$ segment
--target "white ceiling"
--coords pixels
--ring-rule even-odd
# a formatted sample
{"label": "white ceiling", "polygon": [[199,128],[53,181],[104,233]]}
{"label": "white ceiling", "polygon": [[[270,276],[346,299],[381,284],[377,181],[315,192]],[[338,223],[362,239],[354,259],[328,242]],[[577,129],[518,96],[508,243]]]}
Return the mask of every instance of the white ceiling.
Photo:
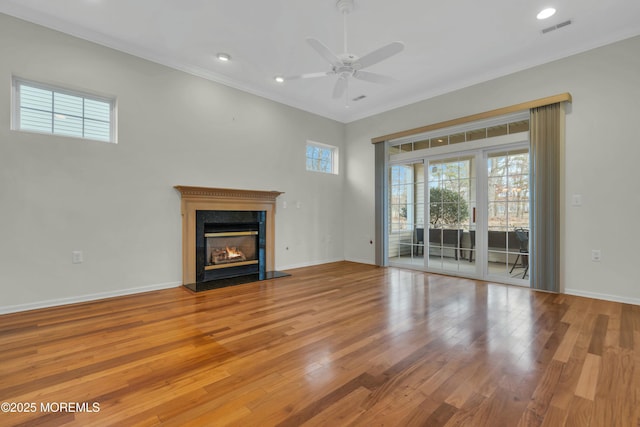
{"label": "white ceiling", "polygon": [[[351,121],[640,34],[640,0],[355,0],[355,9],[347,16],[349,52],[361,56],[391,41],[404,41],[406,50],[366,70],[391,76],[398,81],[389,87],[350,79],[348,97],[333,100],[332,92],[337,76],[289,81],[279,85],[272,78],[277,75],[291,75],[329,70],[331,66],[306,43],[307,36],[318,39],[336,53],[343,53],[343,19],[333,0],[0,0],[1,12],[49,27],[261,96],[343,122]],[[546,6],[553,6],[559,11],[550,19],[538,21],[534,15]],[[543,35],[541,30],[568,20],[573,24]],[[218,61],[214,55],[219,52],[229,53],[234,59],[226,64]],[[361,101],[351,101],[361,95],[367,95]]]}

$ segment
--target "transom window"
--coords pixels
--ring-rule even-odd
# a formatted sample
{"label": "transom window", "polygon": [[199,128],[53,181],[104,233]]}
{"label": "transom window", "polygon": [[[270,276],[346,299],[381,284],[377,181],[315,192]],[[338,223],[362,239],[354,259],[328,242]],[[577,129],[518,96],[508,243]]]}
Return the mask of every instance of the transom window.
{"label": "transom window", "polygon": [[111,99],[14,78],[13,82],[14,92],[14,119],[12,128],[17,130],[67,136],[100,141],[115,143],[115,116],[114,112],[115,100]]}
{"label": "transom window", "polygon": [[437,134],[433,134],[429,137],[419,137],[410,142],[399,142],[390,145],[389,150],[390,155],[450,145],[472,141],[529,131],[529,122],[528,118],[519,118],[508,122],[497,124],[450,133]]}
{"label": "transom window", "polygon": [[338,148],[330,145],[309,141],[307,141],[306,150],[306,170],[311,171],[333,174],[338,174]]}

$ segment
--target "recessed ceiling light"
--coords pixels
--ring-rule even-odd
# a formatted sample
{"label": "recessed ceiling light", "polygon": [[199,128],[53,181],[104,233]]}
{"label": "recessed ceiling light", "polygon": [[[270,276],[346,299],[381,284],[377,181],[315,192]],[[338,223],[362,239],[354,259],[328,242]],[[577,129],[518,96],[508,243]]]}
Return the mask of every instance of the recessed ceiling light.
{"label": "recessed ceiling light", "polygon": [[217,57],[220,61],[226,62],[231,60],[231,56],[229,54],[223,53],[219,53],[218,52]]}
{"label": "recessed ceiling light", "polygon": [[285,81],[284,77],[280,76],[276,76],[275,78],[274,76],[274,80],[278,83],[283,83]]}
{"label": "recessed ceiling light", "polygon": [[556,9],[552,8],[546,8],[538,13],[537,15],[537,19],[541,20],[546,19],[552,16],[556,13]]}

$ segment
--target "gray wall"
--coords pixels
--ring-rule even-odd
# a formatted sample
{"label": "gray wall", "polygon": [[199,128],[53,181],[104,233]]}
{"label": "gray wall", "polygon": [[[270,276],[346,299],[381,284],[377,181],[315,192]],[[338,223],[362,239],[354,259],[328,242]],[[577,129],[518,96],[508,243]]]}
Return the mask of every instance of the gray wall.
{"label": "gray wall", "polygon": [[[636,285],[635,246],[640,238],[634,215],[640,208],[640,197],[635,189],[635,167],[640,154],[637,125],[640,114],[640,36],[345,125],[0,14],[0,113],[0,313],[180,285],[181,275],[181,222],[176,184],[281,191],[276,218],[276,268],[284,269],[342,259],[374,263],[374,186],[372,137],[489,110],[563,92],[570,92],[575,100],[568,110],[564,192],[562,281],[567,293],[640,303],[640,287]],[[118,97],[119,141],[117,145],[11,131],[10,124],[11,75]],[[305,172],[303,151],[307,139],[340,146],[340,174],[336,176]],[[71,264],[71,251],[84,250],[85,263]],[[595,263],[590,260],[591,249],[602,249],[602,262]],[[582,194],[583,207],[570,206],[571,194]]]}
{"label": "gray wall", "polygon": [[[344,259],[342,201],[344,166],[338,176],[305,171],[305,144],[307,139],[338,146],[343,151],[345,125],[249,94],[0,14],[0,181],[0,313],[178,285],[182,278],[180,197],[173,185],[186,185],[280,191],[276,219],[276,268],[281,269]],[[117,96],[119,128],[118,145],[14,131],[10,130],[11,75],[81,90]],[[85,263],[71,264],[71,251],[83,250]]]}
{"label": "gray wall", "polygon": [[[640,36],[457,91],[348,124],[346,128],[347,150],[346,178],[344,195],[345,259],[374,263],[374,251],[368,240],[374,233],[374,149],[369,140],[374,137],[473,114],[569,91],[574,98],[566,117],[566,135],[563,191],[564,197],[562,229],[562,282],[567,293],[631,302],[640,304],[640,288],[637,277],[637,246],[640,241],[640,229],[635,218],[640,210],[640,195],[636,189],[638,180],[637,164],[640,157]],[[575,207],[570,204],[572,194],[582,194],[583,206]],[[591,249],[601,249],[602,262],[591,262]]]}

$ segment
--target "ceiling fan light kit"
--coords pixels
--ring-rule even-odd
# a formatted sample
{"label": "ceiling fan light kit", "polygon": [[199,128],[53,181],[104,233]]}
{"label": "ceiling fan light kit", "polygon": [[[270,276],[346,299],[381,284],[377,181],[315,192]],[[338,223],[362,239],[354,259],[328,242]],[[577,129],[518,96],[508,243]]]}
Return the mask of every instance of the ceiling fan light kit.
{"label": "ceiling fan light kit", "polygon": [[398,41],[392,42],[368,53],[361,57],[349,52],[347,44],[347,16],[354,8],[354,0],[338,0],[336,6],[343,15],[344,39],[344,53],[336,54],[320,41],[310,37],[306,39],[307,43],[331,65],[331,70],[324,72],[318,72],[286,77],[285,80],[303,79],[337,75],[338,77],[333,90],[333,98],[340,98],[347,93],[348,81],[350,77],[377,84],[391,84],[396,80],[388,76],[361,70],[378,63],[404,50],[404,44]]}

